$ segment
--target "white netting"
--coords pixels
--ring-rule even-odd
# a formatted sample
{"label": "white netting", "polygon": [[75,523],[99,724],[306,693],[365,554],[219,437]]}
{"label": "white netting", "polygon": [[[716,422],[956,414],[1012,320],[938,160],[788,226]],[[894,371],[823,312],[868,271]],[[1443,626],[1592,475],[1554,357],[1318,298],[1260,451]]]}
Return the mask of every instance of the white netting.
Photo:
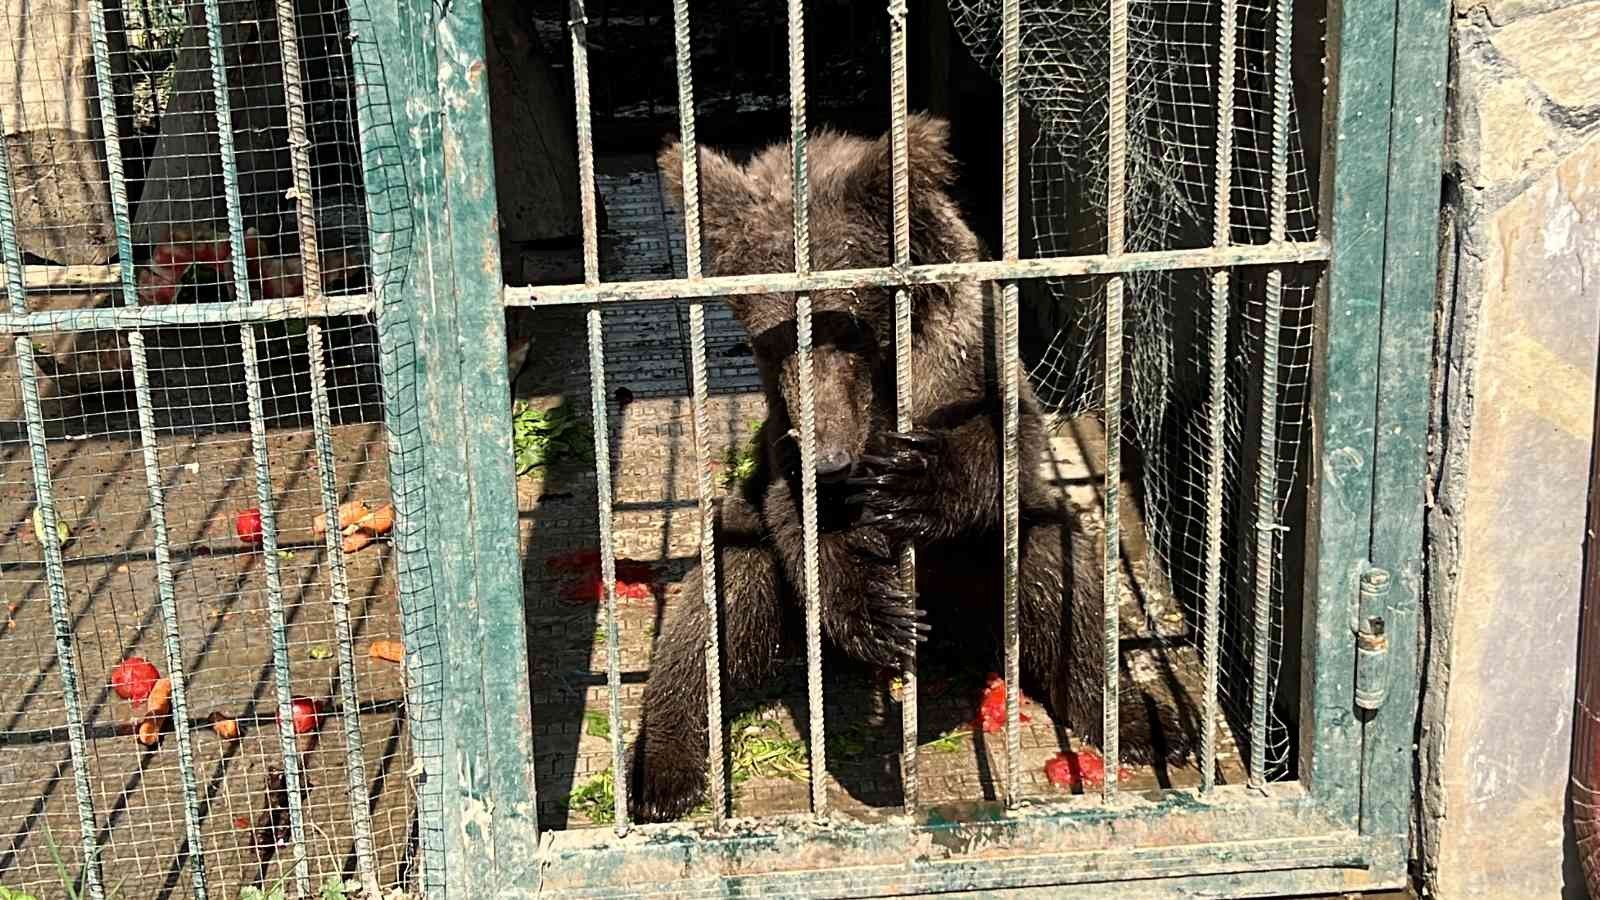
{"label": "white netting", "polygon": [[[1211,315],[1210,272],[1135,272],[1126,277],[1124,405],[1141,468],[1138,486],[1153,551],[1186,607],[1196,643],[1202,627],[1208,434],[1206,337]],[[1210,247],[1214,204],[1221,0],[1133,0],[1130,4],[1127,111],[1127,252]],[[1022,3],[1020,91],[1025,115],[1036,131],[1027,149],[1024,195],[1032,235],[1028,254],[1042,257],[1103,252],[1108,135],[1109,5],[1102,0],[1030,0]],[[1247,753],[1253,638],[1256,469],[1259,449],[1265,280],[1261,270],[1239,270],[1233,276],[1230,305],[1223,504],[1224,567],[1219,659],[1222,706]],[[1235,244],[1263,244],[1269,237],[1275,10],[1271,0],[1239,0],[1230,237]],[[1029,312],[1044,326],[1030,370],[1042,401],[1060,416],[1079,415],[1103,405],[1103,284],[1078,279],[1033,285]],[[1315,271],[1286,271],[1277,384],[1278,521],[1291,523],[1306,425]],[[1290,763],[1290,730],[1276,698],[1283,655],[1285,530],[1275,531],[1272,565],[1267,776],[1284,777]],[[1000,76],[1001,0],[950,0],[955,30],[979,64]],[[1290,240],[1310,240],[1316,232],[1314,197],[1291,98],[1287,209]]]}

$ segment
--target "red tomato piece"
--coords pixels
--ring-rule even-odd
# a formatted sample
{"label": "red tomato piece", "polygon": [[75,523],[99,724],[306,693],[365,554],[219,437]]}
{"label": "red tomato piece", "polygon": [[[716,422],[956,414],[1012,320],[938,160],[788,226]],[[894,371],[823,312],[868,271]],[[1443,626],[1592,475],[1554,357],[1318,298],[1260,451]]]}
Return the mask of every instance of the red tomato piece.
{"label": "red tomato piece", "polygon": [[235,530],[238,537],[241,541],[252,545],[261,543],[263,539],[263,527],[261,514],[258,508],[249,508],[238,513],[235,520]]}
{"label": "red tomato piece", "polygon": [[111,686],[120,698],[135,703],[141,703],[149,696],[156,683],[161,678],[158,668],[144,658],[135,656],[125,659],[114,668],[110,677]]}
{"label": "red tomato piece", "polygon": [[[1004,729],[1006,722],[1006,682],[996,674],[989,673],[974,728],[985,733],[995,733]],[[1019,710],[1019,722],[1026,723],[1030,721],[1030,715]]]}
{"label": "red tomato piece", "polygon": [[298,735],[306,734],[316,731],[320,723],[320,716],[316,702],[309,698],[303,697],[295,697],[291,703],[291,720],[294,733]]}
{"label": "red tomato piece", "polygon": [[[1046,777],[1051,783],[1068,791],[1074,791],[1090,786],[1097,786],[1105,783],[1105,771],[1104,758],[1092,749],[1059,752],[1044,766]],[[1118,767],[1118,781],[1131,777],[1133,772],[1125,767]]]}

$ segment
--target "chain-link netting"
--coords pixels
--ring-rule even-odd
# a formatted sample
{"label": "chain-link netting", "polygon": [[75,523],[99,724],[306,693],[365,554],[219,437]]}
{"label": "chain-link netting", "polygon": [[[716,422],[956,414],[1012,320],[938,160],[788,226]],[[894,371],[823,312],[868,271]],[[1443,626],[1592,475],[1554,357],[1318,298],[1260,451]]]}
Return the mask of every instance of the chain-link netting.
{"label": "chain-link netting", "polygon": [[[92,896],[94,883],[121,896],[191,896],[203,881],[214,898],[305,881],[312,895],[351,883],[382,889],[408,884],[416,831],[405,708],[408,683],[390,527],[390,437],[385,428],[375,319],[366,308],[368,222],[357,121],[356,29],[342,0],[8,0],[0,17],[0,113],[6,147],[9,212],[0,207],[13,342],[0,342],[0,764],[0,887],[39,897]],[[299,299],[339,301],[354,314],[322,317],[229,312],[221,305]]]}
{"label": "chain-link netting", "polygon": [[[1282,328],[1265,336],[1266,275],[1254,269],[1235,272],[1230,292],[1224,446],[1213,448],[1209,435],[1207,336],[1212,312],[1209,271],[1139,271],[1126,276],[1124,404],[1139,465],[1138,486],[1153,552],[1188,611],[1188,634],[1198,645],[1204,622],[1207,459],[1223,453],[1223,568],[1219,656],[1221,705],[1247,756],[1250,729],[1257,529],[1256,506],[1264,340],[1278,341],[1277,381],[1277,524],[1295,507],[1308,415],[1307,398],[1315,272],[1289,269],[1282,292]],[[1132,0],[1129,9],[1127,116],[1127,253],[1211,247],[1215,192],[1221,0]],[[1103,252],[1108,139],[1109,5],[1085,0],[1028,0],[1021,4],[1021,102],[1034,134],[1026,149],[1024,184],[1032,255],[1044,257]],[[1268,0],[1239,0],[1235,73],[1230,238],[1235,245],[1267,242],[1271,206],[1275,5]],[[1040,341],[1030,370],[1041,399],[1063,418],[1082,414],[1104,403],[1104,282],[1081,280],[1028,285]],[[1286,551],[1301,532],[1272,527],[1268,712],[1265,748],[1267,777],[1284,777],[1290,762],[1290,729],[1278,699],[1286,619]],[[950,5],[956,32],[980,64],[1000,75],[1001,0],[953,0]],[[1289,240],[1315,237],[1315,200],[1294,108],[1291,104],[1286,202]]]}

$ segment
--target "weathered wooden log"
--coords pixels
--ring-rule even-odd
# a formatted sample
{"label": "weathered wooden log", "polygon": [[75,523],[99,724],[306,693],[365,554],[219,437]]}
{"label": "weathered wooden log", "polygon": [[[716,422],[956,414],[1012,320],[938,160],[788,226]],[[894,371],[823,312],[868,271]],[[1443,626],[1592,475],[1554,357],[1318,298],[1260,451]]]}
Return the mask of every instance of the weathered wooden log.
{"label": "weathered wooden log", "polygon": [[582,233],[574,120],[534,30],[530,5],[520,0],[485,0],[484,6],[491,117],[502,239],[509,243],[533,243],[573,238]]}
{"label": "weathered wooden log", "polygon": [[[175,231],[196,240],[227,235],[225,195],[203,5],[190,4],[188,27],[178,50],[171,95],[161,117],[160,129],[134,218],[134,241],[140,245],[173,241]],[[220,4],[224,64],[227,75],[242,212],[248,228],[263,218],[276,223],[287,201],[283,198],[291,184],[285,108],[276,19],[269,0],[223,0]]]}

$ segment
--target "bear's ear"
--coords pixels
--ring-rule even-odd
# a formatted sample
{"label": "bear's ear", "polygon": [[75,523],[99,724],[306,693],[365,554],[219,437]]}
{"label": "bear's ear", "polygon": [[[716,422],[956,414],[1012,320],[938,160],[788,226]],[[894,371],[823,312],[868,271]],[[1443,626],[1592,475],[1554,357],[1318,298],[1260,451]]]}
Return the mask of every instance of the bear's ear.
{"label": "bear's ear", "polygon": [[[755,204],[755,190],[748,173],[737,163],[714,150],[702,146],[698,148],[697,160],[702,240],[713,253],[737,232],[738,222]],[[677,136],[672,135],[658,154],[657,160],[663,184],[670,197],[682,207],[684,190],[683,177],[683,148]]]}
{"label": "bear's ear", "polygon": [[[949,127],[946,121],[924,114],[914,114],[907,117],[907,174],[912,262],[918,264],[954,261],[962,254],[959,237],[967,230],[950,219],[950,200],[945,190],[955,181],[958,163],[948,149]],[[888,229],[892,228],[894,171],[892,134],[886,134],[870,144],[855,171],[853,186],[864,207],[863,211]]]}
{"label": "bear's ear", "polygon": [[[907,116],[906,127],[908,167],[907,172],[910,201],[914,208],[925,204],[953,183],[956,175],[956,161],[948,149],[949,127],[945,120],[922,113]],[[894,166],[892,133],[886,133],[874,143],[860,170],[860,176],[868,181],[863,188],[892,204]]]}
{"label": "bear's ear", "polygon": [[[948,149],[949,126],[944,120],[921,113],[908,116],[906,122],[907,172],[912,261],[916,263],[943,262],[953,260],[958,249],[950,244],[951,233],[946,220],[949,200],[946,190],[955,180],[958,164]],[[892,228],[894,166],[892,132],[860,145],[861,149],[844,177],[843,187],[860,211],[886,229]]]}
{"label": "bear's ear", "polygon": [[909,116],[906,125],[909,163],[908,170],[912,192],[942,190],[953,184],[956,174],[956,161],[949,149],[949,124],[945,120],[920,113]]}

